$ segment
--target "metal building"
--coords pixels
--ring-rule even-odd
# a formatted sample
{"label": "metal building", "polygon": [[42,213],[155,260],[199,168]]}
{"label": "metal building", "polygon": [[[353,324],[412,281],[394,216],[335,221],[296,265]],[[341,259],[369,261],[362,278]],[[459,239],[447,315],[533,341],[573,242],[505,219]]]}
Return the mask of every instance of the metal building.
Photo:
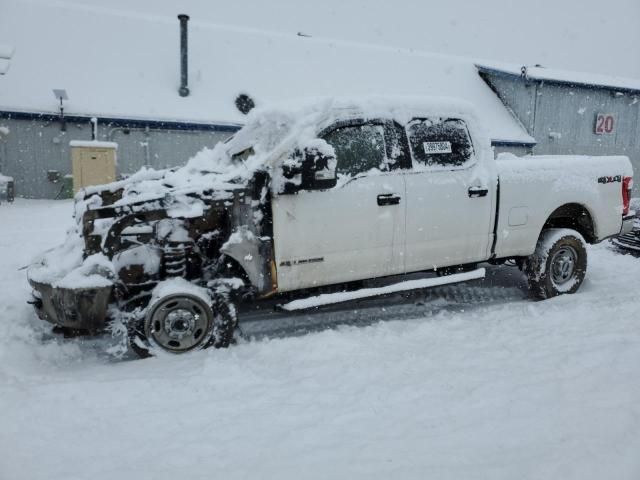
{"label": "metal building", "polygon": [[[640,81],[622,79],[553,70],[540,67],[514,67],[478,65],[479,73],[535,140],[535,144],[527,147],[513,148],[514,153],[609,155],[624,155],[629,156],[637,176],[640,171]],[[636,182],[634,192],[636,196],[640,195],[640,182]]]}

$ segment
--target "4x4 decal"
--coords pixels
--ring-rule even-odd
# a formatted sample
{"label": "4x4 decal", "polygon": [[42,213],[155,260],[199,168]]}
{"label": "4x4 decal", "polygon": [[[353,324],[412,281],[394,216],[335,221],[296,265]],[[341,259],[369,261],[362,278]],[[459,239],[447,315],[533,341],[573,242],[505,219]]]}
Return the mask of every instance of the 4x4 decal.
{"label": "4x4 decal", "polygon": [[622,177],[621,175],[617,175],[615,176],[607,176],[599,177],[598,179],[598,183],[603,184],[618,182],[618,183],[622,182]]}

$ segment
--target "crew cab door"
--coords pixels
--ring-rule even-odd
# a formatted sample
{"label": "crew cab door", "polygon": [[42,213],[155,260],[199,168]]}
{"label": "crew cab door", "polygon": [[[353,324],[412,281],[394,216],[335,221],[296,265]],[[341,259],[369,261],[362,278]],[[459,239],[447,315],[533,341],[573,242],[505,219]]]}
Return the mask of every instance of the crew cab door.
{"label": "crew cab door", "polygon": [[415,118],[405,126],[412,159],[412,167],[406,176],[407,203],[406,240],[406,268],[408,272],[481,261],[488,259],[492,237],[492,212],[494,208],[495,182],[482,164],[489,159],[477,158],[467,127],[462,120],[453,118]]}
{"label": "crew cab door", "polygon": [[394,161],[389,159],[393,150],[385,122],[350,121],[336,124],[320,134],[336,151],[338,181],[336,186],[327,190],[301,191],[295,194],[274,194],[272,202],[275,256],[279,292],[395,274],[403,272],[404,225],[406,204],[404,176]]}

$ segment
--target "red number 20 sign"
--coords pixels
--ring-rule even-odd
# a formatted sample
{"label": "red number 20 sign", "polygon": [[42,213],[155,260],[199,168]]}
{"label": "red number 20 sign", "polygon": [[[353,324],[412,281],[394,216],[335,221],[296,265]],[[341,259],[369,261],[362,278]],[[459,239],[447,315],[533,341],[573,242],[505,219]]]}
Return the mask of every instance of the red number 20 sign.
{"label": "red number 20 sign", "polygon": [[615,127],[615,118],[613,114],[598,113],[596,117],[595,127],[594,134],[613,134]]}

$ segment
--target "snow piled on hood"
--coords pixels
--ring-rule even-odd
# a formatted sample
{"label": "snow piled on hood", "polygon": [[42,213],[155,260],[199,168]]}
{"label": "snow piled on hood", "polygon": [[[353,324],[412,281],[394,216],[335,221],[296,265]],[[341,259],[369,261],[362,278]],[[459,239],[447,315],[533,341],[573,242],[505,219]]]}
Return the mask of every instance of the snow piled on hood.
{"label": "snow piled on hood", "polygon": [[64,243],[47,251],[34,259],[28,271],[29,280],[39,283],[48,284],[53,287],[70,288],[98,288],[111,286],[116,276],[112,262],[103,254],[95,254],[83,259],[83,242],[76,228],[67,232],[67,238]]}

